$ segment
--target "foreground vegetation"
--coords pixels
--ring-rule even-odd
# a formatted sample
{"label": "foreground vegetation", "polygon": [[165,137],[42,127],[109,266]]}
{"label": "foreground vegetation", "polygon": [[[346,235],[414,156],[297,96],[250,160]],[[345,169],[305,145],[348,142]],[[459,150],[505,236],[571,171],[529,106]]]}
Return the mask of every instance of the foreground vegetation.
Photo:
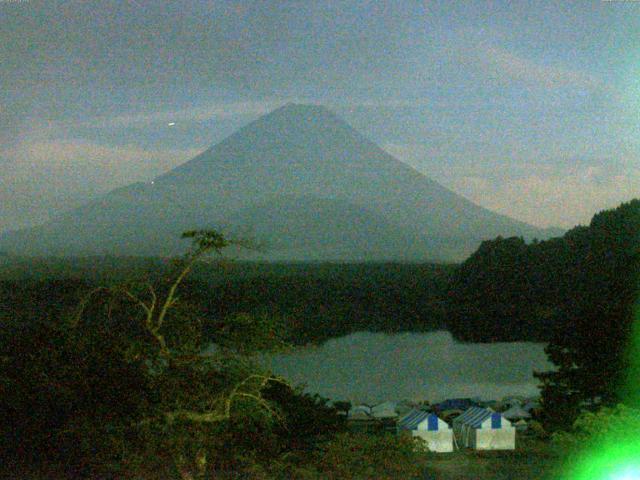
{"label": "foreground vegetation", "polygon": [[[321,398],[295,390],[282,379],[262,370],[253,360],[253,353],[286,347],[278,322],[269,317],[228,316],[203,336],[203,322],[196,309],[178,298],[179,287],[194,265],[210,252],[218,253],[230,243],[215,232],[189,232],[185,235],[194,241],[194,249],[177,263],[174,274],[163,282],[141,282],[66,290],[66,282],[58,285],[61,294],[79,302],[73,309],[58,305],[58,310],[40,310],[37,304],[3,318],[0,382],[0,424],[2,429],[3,475],[48,478],[263,478],[267,479],[304,478],[411,478],[419,473],[421,445],[410,439],[399,439],[389,435],[366,436],[348,433],[343,418]],[[212,340],[216,348],[208,354],[202,353]]]}
{"label": "foreground vegetation", "polygon": [[533,438],[519,438],[516,450],[512,451],[488,451],[458,450],[449,454],[427,454],[423,480],[476,480],[480,479],[503,480],[556,480],[555,474],[560,457],[549,442]]}

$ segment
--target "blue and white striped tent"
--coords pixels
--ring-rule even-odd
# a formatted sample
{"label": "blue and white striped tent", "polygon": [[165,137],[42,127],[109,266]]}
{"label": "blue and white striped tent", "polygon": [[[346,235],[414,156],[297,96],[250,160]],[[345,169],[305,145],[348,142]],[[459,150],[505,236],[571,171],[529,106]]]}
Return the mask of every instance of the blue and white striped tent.
{"label": "blue and white striped tent", "polygon": [[395,418],[399,415],[396,411],[396,402],[388,401],[377,405],[371,408],[371,415],[375,418],[381,418],[379,419],[388,418]]}
{"label": "blue and white striped tent", "polygon": [[410,431],[412,436],[416,436],[425,440],[430,451],[441,452],[449,452],[453,451],[453,433],[449,425],[433,413],[417,410],[413,410],[399,420],[397,425],[398,431]]}
{"label": "blue and white striped tent", "polygon": [[454,432],[460,445],[477,449],[515,449],[515,430],[510,421],[505,418],[499,413],[487,408],[475,407],[471,407],[453,420]]}
{"label": "blue and white striped tent", "polygon": [[500,413],[495,412],[489,409],[478,407],[470,407],[453,421],[458,422],[472,426],[479,429],[487,419],[491,418],[491,428],[500,428],[501,426],[502,417]]}

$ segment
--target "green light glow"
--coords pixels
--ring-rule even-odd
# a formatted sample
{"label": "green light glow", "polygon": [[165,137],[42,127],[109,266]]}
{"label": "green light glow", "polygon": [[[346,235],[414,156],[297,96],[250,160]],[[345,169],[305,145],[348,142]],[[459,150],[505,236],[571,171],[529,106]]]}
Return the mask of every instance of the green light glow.
{"label": "green light glow", "polygon": [[588,449],[574,467],[569,468],[565,477],[568,480],[624,480],[631,479],[640,480],[640,443],[637,431],[629,432],[629,436],[625,438],[619,438],[614,442],[601,444]]}
{"label": "green light glow", "polygon": [[[635,418],[628,424],[605,435],[597,436],[587,445],[582,453],[566,470],[565,476],[566,480],[640,480],[640,418]],[[626,405],[636,408],[640,407],[640,299],[636,304],[634,310],[634,323],[628,351],[629,370],[623,398]]]}
{"label": "green light glow", "polygon": [[632,466],[613,473],[609,478],[612,480],[636,480],[640,478],[640,467],[636,465],[637,466]]}

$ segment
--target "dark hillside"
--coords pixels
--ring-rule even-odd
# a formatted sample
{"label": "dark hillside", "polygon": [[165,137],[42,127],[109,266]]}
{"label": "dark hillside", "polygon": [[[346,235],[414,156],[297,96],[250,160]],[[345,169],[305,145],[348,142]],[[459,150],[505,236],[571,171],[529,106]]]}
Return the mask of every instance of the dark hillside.
{"label": "dark hillside", "polygon": [[635,276],[640,270],[640,200],[634,200],[615,209],[601,212],[594,216],[589,226],[577,226],[562,237],[528,244],[521,238],[499,238],[484,242],[476,252],[463,263],[453,276],[447,303],[448,324],[455,337],[469,341],[506,341],[525,338],[546,341],[558,335],[569,335],[578,325],[607,333],[600,338],[608,338],[628,321],[637,286]]}

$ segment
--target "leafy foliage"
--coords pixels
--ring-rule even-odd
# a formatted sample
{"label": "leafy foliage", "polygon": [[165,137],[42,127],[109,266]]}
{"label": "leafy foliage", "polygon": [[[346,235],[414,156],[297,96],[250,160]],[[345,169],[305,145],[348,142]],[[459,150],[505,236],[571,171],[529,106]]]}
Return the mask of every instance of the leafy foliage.
{"label": "leafy foliage", "polygon": [[277,404],[283,413],[283,421],[275,425],[272,433],[279,438],[280,452],[296,450],[310,451],[331,438],[337,433],[346,433],[346,416],[338,414],[338,410],[329,405],[329,400],[320,396],[303,393],[300,388],[294,389],[286,385],[273,383],[264,391],[264,397]]}
{"label": "leafy foliage", "polygon": [[[42,477],[93,478],[314,478],[342,478],[351,469],[352,478],[384,478],[415,470],[417,450],[391,437],[373,439],[347,434],[344,417],[323,398],[303,393],[261,369],[254,361],[254,353],[286,347],[282,323],[277,317],[233,314],[208,324],[207,336],[203,334],[203,311],[189,294],[178,297],[178,287],[205,254],[228,246],[227,239],[200,230],[186,235],[194,240],[194,249],[175,264],[175,273],[151,280],[96,287],[80,282],[42,283],[44,294],[30,289],[8,293],[12,300],[29,298],[33,308],[1,310],[0,415],[3,453],[10,460],[3,465],[13,473],[21,471],[18,464],[42,467]],[[378,447],[384,449],[383,462],[373,455]],[[325,459],[344,456],[344,460],[331,465]],[[59,300],[53,305],[48,294]]]}
{"label": "leafy foliage", "polygon": [[119,461],[120,447],[127,434],[125,426],[142,418],[150,391],[142,361],[127,360],[115,352],[123,352],[123,337],[118,329],[109,329],[110,325],[98,324],[93,328],[71,328],[65,319],[33,316],[21,318],[14,323],[6,323],[2,343],[2,367],[0,371],[0,423],[2,427],[3,454],[28,463],[57,463],[63,466],[66,476],[79,476],[102,473],[104,469]]}
{"label": "leafy foliage", "polygon": [[558,324],[547,350],[550,359],[558,366],[558,370],[538,375],[543,383],[543,395],[547,412],[558,411],[565,415],[547,419],[563,428],[575,418],[575,406],[586,408],[596,408],[602,405],[612,405],[622,400],[625,395],[624,386],[631,365],[627,350],[632,340],[633,306],[638,294],[638,276],[640,272],[640,201],[636,200],[611,211],[603,212],[594,217],[589,228],[574,232],[568,239],[571,243],[574,254],[575,287],[563,310],[563,318]]}
{"label": "leafy foliage", "polygon": [[374,478],[382,480],[392,480],[402,478],[410,479],[416,477],[422,470],[423,466],[419,459],[419,455],[425,453],[426,449],[419,439],[409,436],[353,434],[340,434],[323,446],[318,453],[318,469],[326,479],[352,480]]}
{"label": "leafy foliage", "polygon": [[584,449],[585,445],[614,441],[621,442],[628,441],[630,436],[637,436],[637,432],[640,431],[640,410],[628,407],[622,404],[611,407],[603,407],[596,411],[583,411],[575,420],[570,430],[557,432],[552,435],[552,442],[564,452],[577,452]]}
{"label": "leafy foliage", "polygon": [[567,267],[570,262],[570,249],[563,239],[554,239],[544,242],[537,242],[527,245],[521,237],[505,238],[499,237],[494,240],[483,242],[477,251],[461,265],[455,273],[451,282],[447,305],[449,316],[448,326],[455,337],[467,341],[483,342],[504,341],[545,341],[550,339],[554,326],[561,316],[562,306],[572,282],[568,275]]}
{"label": "leafy foliage", "polygon": [[[73,470],[72,475],[100,475],[109,470],[138,464],[151,450],[169,457],[182,478],[205,472],[209,453],[207,439],[215,436],[221,424],[246,415],[258,422],[272,422],[280,416],[275,406],[262,397],[262,390],[272,382],[283,381],[260,370],[246,354],[281,343],[271,322],[229,319],[221,332],[221,343],[209,354],[203,354],[204,340],[200,331],[202,323],[196,313],[185,307],[178,308],[177,288],[199,258],[211,251],[217,251],[231,243],[214,232],[195,232],[196,248],[178,263],[175,275],[163,284],[155,286],[146,283],[94,288],[86,294],[75,311],[58,312],[58,317],[33,319],[25,329],[18,321],[9,322],[13,332],[20,330],[14,341],[3,344],[1,382],[3,393],[1,407],[3,428],[15,435],[7,447],[17,446],[16,458],[25,453],[21,448],[28,441],[34,455],[53,452],[56,458],[44,458],[48,462],[58,462]],[[242,334],[252,334],[254,342],[245,342]]]}

